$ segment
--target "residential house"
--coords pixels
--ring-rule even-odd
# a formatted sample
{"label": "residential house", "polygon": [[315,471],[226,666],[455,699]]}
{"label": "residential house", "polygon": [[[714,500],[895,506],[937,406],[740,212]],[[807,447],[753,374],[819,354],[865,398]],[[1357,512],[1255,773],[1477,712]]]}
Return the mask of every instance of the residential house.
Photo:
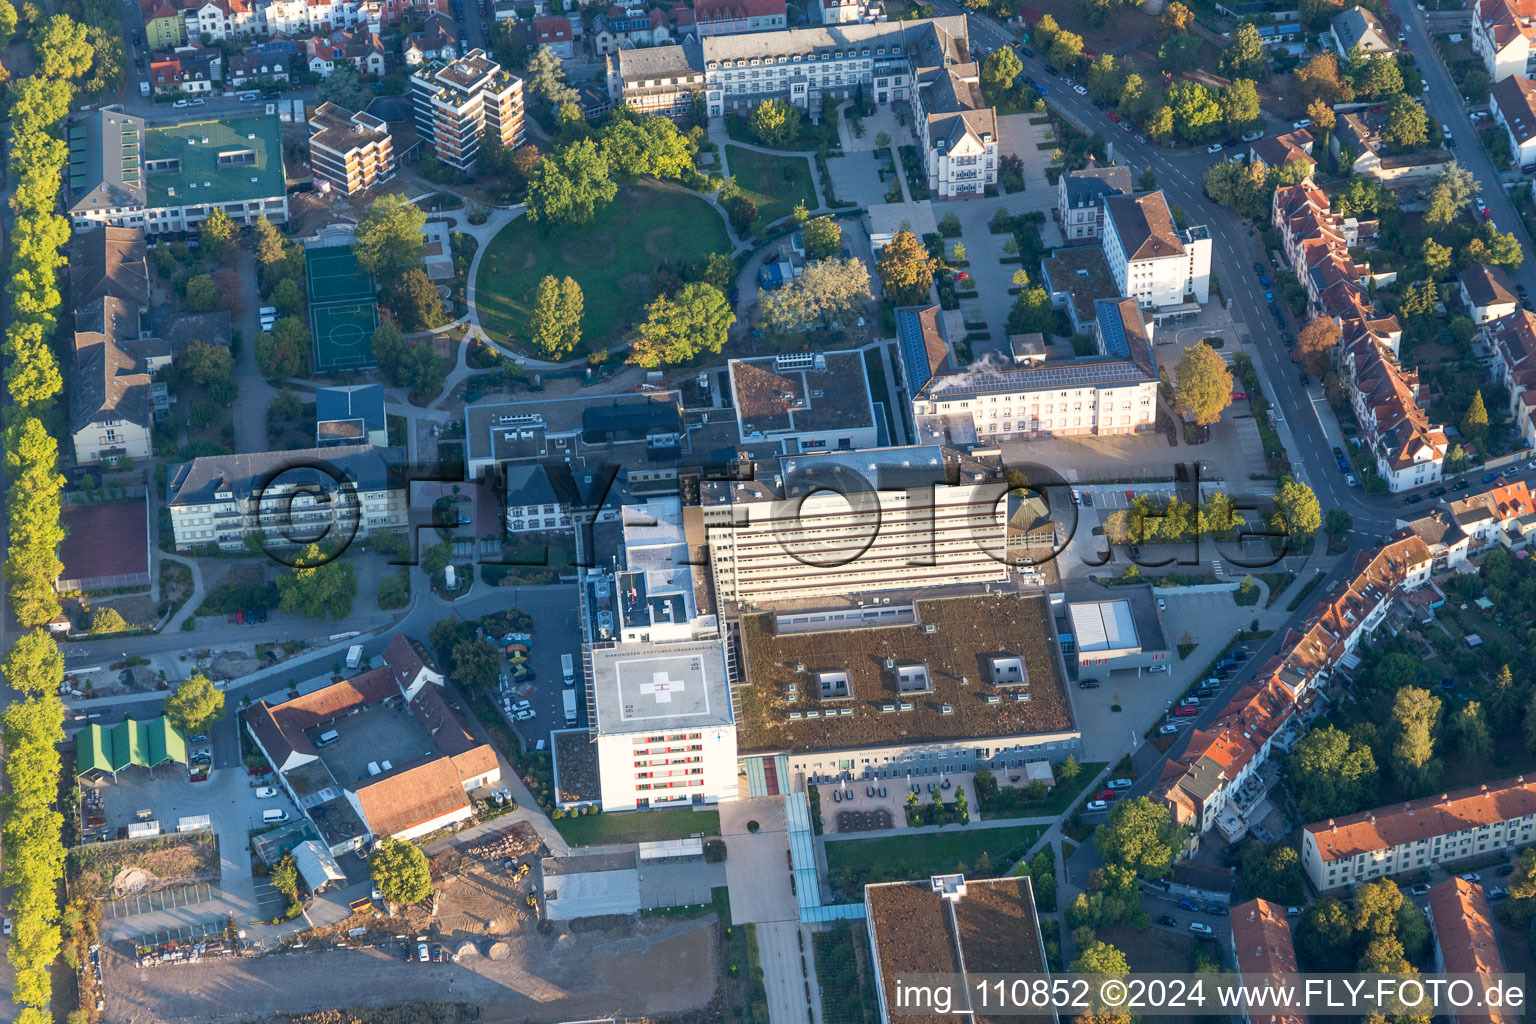
{"label": "residential house", "polygon": [[1383,183],[1394,185],[1433,178],[1441,173],[1445,165],[1452,162],[1454,158],[1446,149],[1437,148],[1402,154],[1387,153],[1388,147],[1380,132],[1386,115],[1362,111],[1339,115],[1330,143],[1330,151],[1341,166],[1347,166],[1351,173],[1374,178]]}
{"label": "residential house", "polygon": [[627,44],[633,47],[663,46],[672,40],[668,12],[660,8],[648,8],[640,4],[632,4],[628,6],[612,5],[594,18],[593,51],[600,56],[616,53]]}
{"label": "residential house", "polygon": [[1433,560],[1433,571],[1438,572],[1449,569],[1459,569],[1467,563],[1470,552],[1470,539],[1457,523],[1449,511],[1444,508],[1435,508],[1410,520],[1398,519],[1396,524],[1399,530],[1392,535],[1394,539],[1415,535],[1426,544]]}
{"label": "residential house", "polygon": [[1090,158],[1088,166],[1082,169],[1066,171],[1059,176],[1057,204],[1063,238],[1070,243],[1080,239],[1096,239],[1101,237],[1104,217],[1104,198],[1111,195],[1130,195],[1133,191],[1131,171],[1126,165],[1098,165]]}
{"label": "residential house", "polygon": [[428,17],[421,30],[412,33],[407,36],[403,48],[403,57],[407,65],[414,66],[433,61],[451,61],[457,57],[460,40],[460,27],[453,18],[434,13]]}
{"label": "residential house", "polygon": [[140,10],[144,28],[145,48],[150,52],[169,51],[186,43],[186,23],[178,5],[170,0],[140,0]]}
{"label": "residential house", "polygon": [[353,112],[332,103],[323,103],[311,116],[309,123],[309,144],[312,169],[317,180],[346,195],[352,195],[394,178],[396,162],[390,133],[385,121],[365,112]]}
{"label": "residential house", "polygon": [[1170,807],[1175,822],[1193,827],[1190,851],[1197,848],[1200,836],[1217,827],[1229,843],[1243,838],[1251,827],[1247,815],[1262,803],[1266,787],[1257,776],[1273,749],[1299,737],[1303,727],[1297,716],[1311,707],[1319,690],[1338,668],[1359,664],[1355,651],[1361,640],[1383,625],[1395,600],[1429,583],[1433,560],[1426,545],[1415,535],[1392,540],[1374,553],[1359,552],[1352,575],[1331,586],[1300,626],[1287,631],[1279,650],[1227,704],[1208,728],[1193,730],[1182,753],[1166,762],[1151,796]]}
{"label": "residential house", "polygon": [[694,10],[699,36],[778,30],[787,28],[785,0],[697,0]]}
{"label": "residential house", "polygon": [[108,294],[82,306],[74,313],[74,353],[69,382],[69,427],[77,465],[112,465],[123,459],[136,460],[151,457],[154,416],[150,380],[155,366],[169,364],[169,353],[148,342],[140,343],[140,315],[138,307]]}
{"label": "residential house", "polygon": [[572,22],[570,18],[562,16],[541,16],[533,18],[526,26],[526,35],[530,45],[536,47],[548,47],[562,60],[572,60],[575,54]]}
{"label": "residential house", "polygon": [[1497,83],[1512,75],[1536,76],[1536,50],[1532,44],[1536,37],[1536,0],[1472,0],[1470,34],[1473,50],[1483,61],[1492,82]]}
{"label": "residential house", "polygon": [[1536,514],[1536,504],[1524,480],[1495,486],[1486,491],[1447,503],[1446,509],[1450,517],[1467,538],[1469,555],[1474,556],[1498,546],[1508,549],[1518,549],[1527,546]]}
{"label": "residential house", "polygon": [[142,228],[149,234],[189,230],[194,227],[216,207],[238,223],[248,224],[263,216],[274,222],[286,222],[288,209],[278,118],[271,115],[148,125],[144,119],[121,111],[97,111],[68,126],[71,151],[80,156],[69,166],[67,210],[76,231],[93,229],[101,225]]}
{"label": "residential house", "polygon": [[187,38],[201,40],[207,43],[228,41],[261,33],[264,21],[259,12],[254,0],[193,0],[183,10]]}
{"label": "residential house", "polygon": [[1105,198],[1103,253],[1122,295],[1132,298],[1143,308],[1170,308],[1192,301],[1203,305],[1209,301],[1212,241],[1204,226],[1178,230],[1163,191],[1131,195],[1115,195]]}
{"label": "residential house", "polygon": [[[1273,985],[1277,991],[1292,980],[1299,970],[1286,906],[1264,899],[1253,899],[1232,907],[1229,920],[1231,949],[1241,985],[1251,991],[1259,991]],[[1265,1007],[1254,1009],[1245,1007],[1242,1012],[1243,1024],[1308,1024],[1309,1016],[1292,1011],[1277,1015]]]}
{"label": "residential house", "polygon": [[1419,401],[1418,371],[1404,368],[1391,350],[1368,332],[1357,332],[1341,344],[1341,361],[1349,386],[1350,397],[1365,448],[1375,456],[1377,472],[1392,493],[1435,484],[1440,480],[1449,444],[1442,426],[1432,423]]}
{"label": "residential house", "polygon": [[1357,5],[1332,18],[1330,29],[1330,36],[1339,57],[1348,61],[1357,50],[1366,53],[1393,53],[1398,49],[1376,13]]}
{"label": "residential house", "polygon": [[1536,424],[1533,420],[1533,412],[1536,408],[1536,315],[1527,310],[1517,308],[1514,312],[1484,324],[1483,336],[1493,350],[1491,375],[1510,395],[1510,414],[1517,432],[1526,447],[1536,446]]}
{"label": "residential house", "polygon": [[1302,832],[1302,863],[1312,884],[1323,893],[1365,883],[1382,877],[1420,871],[1428,872],[1472,858],[1526,846],[1536,839],[1536,782],[1521,776],[1308,824]]}
{"label": "residential house", "polygon": [[190,95],[204,95],[212,92],[216,81],[221,77],[220,72],[222,57],[215,52],[151,62],[149,66],[149,78],[152,89],[157,96],[178,93]]}
{"label": "residential house", "polygon": [[267,544],[302,545],[324,536],[365,538],[379,532],[400,532],[408,526],[409,511],[404,482],[394,479],[380,451],[367,443],[307,450],[234,454],[198,458],[180,466],[170,481],[170,508],[175,544],[178,552],[213,545],[227,551],[244,550],[246,536],[260,532]]}
{"label": "residential house", "polygon": [[1299,161],[1305,165],[1307,175],[1310,176],[1317,163],[1312,154],[1314,139],[1307,129],[1298,129],[1291,132],[1272,137],[1255,140],[1249,146],[1249,164],[1267,168],[1282,168]]}
{"label": "residential house", "polygon": [[1519,74],[1506,77],[1495,83],[1490,92],[1489,108],[1493,117],[1506,131],[1510,146],[1510,167],[1529,168],[1536,164],[1536,81]]}
{"label": "residential house", "polygon": [[1509,316],[1520,306],[1506,272],[1500,268],[1484,264],[1479,264],[1467,268],[1458,275],[1458,283],[1463,303],[1467,306],[1474,323],[1480,325]]}
{"label": "residential house", "polygon": [[996,111],[986,103],[979,84],[980,64],[963,56],[956,61],[953,53],[933,48],[925,63],[938,62],[916,70],[918,107],[926,115],[917,120],[920,149],[926,156],[929,189],[934,197],[946,199],[983,198],[987,187],[997,184],[999,156]]}
{"label": "residential house", "polygon": [[309,71],[328,78],[338,64],[350,64],[361,74],[382,76],[385,69],[385,48],[380,36],[363,25],[355,28],[335,29],[325,37],[312,37],[304,42]]}
{"label": "residential house", "polygon": [[[1501,953],[1494,917],[1484,887],[1477,882],[1458,877],[1452,877],[1431,887],[1428,896],[1427,911],[1435,945],[1434,972],[1444,975],[1486,978],[1490,983],[1507,970]],[[1454,1024],[1516,1024],[1523,1015],[1503,1007],[1477,1007],[1444,1015]]]}
{"label": "residential house", "polygon": [[99,229],[75,234],[70,242],[68,262],[71,300],[79,307],[109,296],[121,300],[131,308],[146,313],[149,307],[149,278],[146,261],[146,245],[143,229],[105,226]]}

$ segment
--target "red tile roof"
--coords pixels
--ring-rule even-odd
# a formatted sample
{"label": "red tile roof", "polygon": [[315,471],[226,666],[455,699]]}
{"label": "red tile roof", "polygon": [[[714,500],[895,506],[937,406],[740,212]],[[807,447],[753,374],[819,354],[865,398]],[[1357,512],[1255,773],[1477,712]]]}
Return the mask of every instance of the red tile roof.
{"label": "red tile roof", "polygon": [[1525,775],[1516,778],[1362,812],[1342,818],[1308,824],[1304,830],[1313,837],[1323,863],[1352,857],[1358,854],[1390,849],[1399,845],[1536,813],[1536,781],[1527,782]]}
{"label": "red tile roof", "polygon": [[[1299,973],[1289,922],[1283,906],[1265,899],[1255,899],[1233,907],[1230,914],[1233,947],[1238,969],[1247,985],[1251,986],[1266,978]],[[1252,1016],[1253,1024],[1304,1024],[1310,1019],[1302,1014],[1276,1015],[1256,1013]]]}
{"label": "red tile roof", "polygon": [[[1505,966],[1499,947],[1490,908],[1483,889],[1479,884],[1454,877],[1432,887],[1428,899],[1435,936],[1447,974],[1488,975],[1505,973]],[[1460,1013],[1453,1017],[1459,1024],[1513,1024],[1519,1017],[1498,1009],[1490,1013]]]}
{"label": "red tile roof", "polygon": [[395,835],[469,807],[469,800],[451,761],[446,758],[435,758],[360,786],[356,791],[357,801],[370,830],[376,836]]}

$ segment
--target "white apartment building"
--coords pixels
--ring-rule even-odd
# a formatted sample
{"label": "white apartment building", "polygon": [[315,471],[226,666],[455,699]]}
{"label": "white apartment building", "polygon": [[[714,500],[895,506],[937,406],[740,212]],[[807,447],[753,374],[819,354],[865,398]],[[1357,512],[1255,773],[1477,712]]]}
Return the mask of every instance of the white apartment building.
{"label": "white apartment building", "polygon": [[1444,460],[1449,450],[1449,441],[1442,426],[1431,423],[1419,399],[1418,371],[1402,367],[1389,347],[1367,331],[1355,335],[1352,326],[1347,324],[1341,359],[1349,385],[1350,398],[1367,447],[1375,458],[1377,474],[1385,481],[1391,494],[1435,484],[1442,478]]}
{"label": "white apartment building", "polygon": [[311,115],[309,144],[311,163],[315,176],[342,194],[351,195],[395,178],[396,167],[391,136],[385,121],[365,112],[353,112],[332,103],[324,103]]}
{"label": "white apartment building", "polygon": [[1008,577],[1005,547],[1007,491],[996,452],[967,455],[937,445],[815,454],[780,458],[775,467],[760,466],[755,480],[702,481],[700,501],[718,603],[743,607],[913,588],[1004,582]]}
{"label": "white apartment building", "polygon": [[1103,246],[1105,257],[1122,295],[1134,298],[1143,308],[1163,308],[1177,306],[1193,301],[1202,304],[1208,303],[1212,241],[1206,228],[1197,226],[1181,231],[1174,227],[1171,211],[1162,191],[1131,196],[1118,195],[1105,198]]}
{"label": "white apartment building", "polygon": [[263,33],[264,21],[258,8],[252,0],[203,0],[184,7],[185,26],[188,39],[197,40],[206,36],[212,43]]}
{"label": "white apartment building", "polygon": [[1302,862],[1310,880],[1319,891],[1329,891],[1411,871],[1430,870],[1470,858],[1527,846],[1536,838],[1536,782],[1520,777],[1305,825],[1302,838]]}
{"label": "white apartment building", "polygon": [[215,545],[226,551],[243,550],[246,536],[260,532],[270,546],[302,545],[321,538],[331,541],[367,537],[378,532],[403,530],[409,525],[408,502],[403,483],[391,482],[389,468],[378,449],[366,444],[291,451],[234,454],[198,458],[182,465],[171,482],[169,507],[177,551]]}
{"label": "white apartment building", "polygon": [[481,49],[474,49],[448,64],[436,63],[418,69],[411,77],[411,90],[418,133],[441,161],[461,171],[473,170],[483,137],[513,149],[520,145],[524,137],[522,79],[505,71]]}
{"label": "white apartment building", "polygon": [[596,745],[602,807],[606,811],[717,803],[736,799],[738,791],[736,733],[724,643],[718,639],[672,643],[596,644],[587,648],[588,703],[592,737]]}
{"label": "white apartment building", "polygon": [[1132,300],[1096,302],[1099,354],[1083,358],[1046,359],[1040,354],[1016,348],[1013,364],[978,364],[956,369],[937,308],[899,310],[897,316],[898,339],[914,415],[924,431],[932,430],[954,443],[980,441],[984,443],[1089,434],[1127,434],[1152,429],[1156,417],[1157,371],[1151,348],[1153,329]]}
{"label": "white apartment building", "polygon": [[1536,3],[1531,0],[1474,0],[1471,6],[1471,38],[1473,50],[1483,61],[1491,79],[1495,84],[1512,75],[1536,76],[1536,51],[1531,44],[1536,37]]}
{"label": "white apartment building", "polygon": [[150,125],[142,118],[116,111],[98,111],[69,127],[71,149],[85,156],[68,167],[68,214],[76,231],[103,225],[143,228],[148,234],[191,230],[215,208],[221,208],[234,222],[250,224],[263,215],[273,222],[287,221],[288,207],[278,118],[274,115]]}

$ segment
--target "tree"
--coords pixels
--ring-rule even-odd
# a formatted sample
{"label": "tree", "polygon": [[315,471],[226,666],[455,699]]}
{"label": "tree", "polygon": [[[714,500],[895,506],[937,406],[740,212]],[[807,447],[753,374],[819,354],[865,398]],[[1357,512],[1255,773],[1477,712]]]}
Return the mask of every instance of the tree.
{"label": "tree", "polygon": [[1256,86],[1252,80],[1244,78],[1234,80],[1230,87],[1221,94],[1220,104],[1223,119],[1229,130],[1239,130],[1246,129],[1262,118]]}
{"label": "tree", "polygon": [[1061,783],[1070,783],[1081,774],[1081,767],[1075,755],[1069,755],[1056,766],[1055,773]]}
{"label": "tree", "polygon": [[1344,816],[1368,805],[1374,796],[1377,780],[1377,767],[1370,747],[1330,724],[1308,732],[1297,744],[1288,763],[1290,785],[1302,815],[1310,821]]}
{"label": "tree", "polygon": [[497,686],[500,674],[501,658],[496,647],[478,639],[466,639],[456,645],[453,652],[454,676],[462,685],[483,691],[492,690]]}
{"label": "tree", "polygon": [[1218,64],[1219,71],[1223,76],[1240,80],[1252,80],[1262,77],[1267,61],[1261,35],[1254,24],[1245,21],[1239,24],[1232,34],[1231,40],[1221,53]]}
{"label": "tree", "polygon": [[537,48],[528,61],[526,68],[526,79],[530,93],[542,98],[547,108],[552,109],[573,99],[576,94],[566,83],[563,63],[550,46],[544,45]]}
{"label": "tree", "polygon": [[18,22],[17,11],[11,0],[0,0],[0,51],[8,46],[15,33]]}
{"label": "tree", "polygon": [[1428,117],[1422,105],[1417,101],[1401,93],[1390,102],[1382,132],[1382,137],[1403,151],[1410,151],[1424,147],[1428,141]]}
{"label": "tree", "polygon": [[450,367],[445,360],[435,355],[430,340],[407,340],[395,322],[385,316],[376,329],[372,341],[372,350],[380,370],[392,386],[408,388],[413,394],[430,398],[440,393]]}
{"label": "tree", "polygon": [[209,387],[221,381],[230,380],[234,373],[234,359],[227,347],[220,345],[208,345],[201,341],[193,341],[176,357],[174,368],[185,378],[202,387]]}
{"label": "tree", "polygon": [[876,264],[885,298],[896,307],[926,303],[929,299],[936,262],[910,230],[903,229],[882,249]]}
{"label": "tree", "polygon": [[636,115],[627,108],[620,108],[603,131],[600,144],[602,154],[608,162],[611,173],[628,177],[648,176],[679,179],[692,170],[695,148],[671,120],[665,117]]}
{"label": "tree", "polygon": [[856,258],[825,260],[807,268],[800,278],[760,300],[763,326],[781,334],[805,329],[819,321],[830,323],[851,318],[861,304],[872,299],[867,270],[862,261]]}
{"label": "tree", "polygon": [[1321,99],[1314,99],[1307,105],[1307,114],[1312,123],[1312,127],[1320,132],[1327,132],[1332,131],[1336,123],[1336,115],[1332,107]]}
{"label": "tree", "polygon": [[338,558],[327,559],[315,543],[306,546],[289,571],[278,576],[279,607],[283,612],[313,618],[327,618],[333,621],[345,619],[349,614],[357,592],[356,572],[353,564]]}
{"label": "tree", "polygon": [[980,75],[983,84],[994,93],[1005,93],[1011,90],[1017,77],[1023,70],[1022,62],[1011,46],[1002,46],[987,56],[982,63]]}
{"label": "tree", "polygon": [[95,636],[107,635],[125,631],[131,628],[122,615],[117,609],[107,606],[96,610],[91,616],[90,627],[90,635]]}
{"label": "tree", "polygon": [[1149,191],[1156,190],[1157,186],[1157,176],[1154,167],[1149,163],[1141,173],[1138,179],[1138,189],[1142,191]]}
{"label": "tree", "polygon": [[1322,524],[1321,508],[1315,493],[1308,485],[1292,477],[1288,477],[1278,487],[1273,500],[1278,527],[1284,530],[1288,536],[1303,540],[1314,535]]}
{"label": "tree", "polygon": [[171,723],[184,735],[194,735],[205,732],[207,727],[224,714],[225,696],[205,675],[197,674],[186,679],[164,701],[164,711]]}
{"label": "tree", "polygon": [[1013,302],[1006,323],[1006,330],[1011,334],[1041,333],[1048,336],[1055,334],[1056,312],[1050,301],[1049,293],[1041,286],[1025,287]]}
{"label": "tree", "polygon": [[271,331],[258,337],[256,344],[256,355],[259,372],[266,377],[274,379],[288,378],[301,375],[307,364],[306,354],[310,346],[310,334],[302,319],[295,317],[287,317],[277,321]]}
{"label": "tree", "polygon": [[50,78],[65,80],[81,78],[89,70],[93,56],[92,48],[86,37],[85,26],[66,15],[61,14],[50,17],[40,30],[34,27],[36,22],[29,19],[29,41],[41,74]]}
{"label": "tree", "polygon": [[413,904],[425,900],[432,892],[430,868],[423,852],[412,843],[385,836],[376,843],[370,860],[372,880],[386,902],[396,906]]}
{"label": "tree", "polygon": [[186,305],[191,312],[209,312],[216,308],[219,298],[218,288],[210,274],[199,274],[187,280],[186,291]]}
{"label": "tree", "polygon": [[1341,508],[1329,509],[1325,517],[1325,529],[1330,537],[1342,538],[1350,533],[1353,528],[1353,520],[1351,514]]}
{"label": "tree", "polygon": [[1303,874],[1299,856],[1295,848],[1288,846],[1267,847],[1263,842],[1251,840],[1243,845],[1241,865],[1243,881],[1247,892],[1256,897],[1291,904],[1304,902]]}
{"label": "tree", "polygon": [[1174,0],[1164,10],[1158,21],[1158,34],[1163,38],[1176,34],[1187,34],[1196,20],[1193,11],[1183,3]]}
{"label": "tree", "polygon": [[1297,924],[1296,933],[1297,950],[1304,965],[1313,970],[1327,970],[1334,966],[1350,962],[1354,957],[1355,932],[1348,907],[1334,898],[1323,898],[1305,908]]}
{"label": "tree", "polygon": [[221,207],[216,207],[199,223],[199,247],[212,259],[221,259],[228,250],[234,240],[237,228]]}
{"label": "tree", "polygon": [[1337,56],[1331,52],[1320,52],[1298,69],[1295,74],[1302,97],[1309,102],[1320,101],[1331,108],[1333,103],[1348,102],[1353,96],[1353,89],[1341,75]]}
{"label": "tree", "polygon": [[557,279],[551,275],[543,278],[538,285],[533,309],[529,318],[529,339],[536,349],[551,359],[563,359],[577,348],[581,339],[581,323],[584,313],[584,297],[579,284],[572,278]]}
{"label": "tree", "polygon": [[1458,751],[1462,755],[1473,758],[1481,758],[1489,755],[1493,748],[1493,736],[1481,706],[1476,700],[1466,704],[1452,716],[1450,724]]}
{"label": "tree", "polygon": [[1187,829],[1173,823],[1169,808],[1154,803],[1145,797],[1116,802],[1107,821],[1093,835],[1093,841],[1102,859],[1107,863],[1128,868],[1145,880],[1161,877],[1170,869],[1174,857],[1187,836]]}
{"label": "tree", "polygon": [[1432,188],[1424,216],[1426,223],[1434,227],[1446,227],[1469,206],[1482,187],[1470,171],[1453,161],[1442,170]]}
{"label": "tree", "polygon": [[745,237],[750,234],[758,215],[758,207],[755,201],[745,194],[737,193],[726,199],[724,204],[732,227],[738,235]]}
{"label": "tree", "polygon": [[1474,445],[1481,443],[1489,427],[1489,418],[1481,390],[1475,390],[1467,411],[1464,415],[1460,424],[1462,434]]}
{"label": "tree", "polygon": [[1257,163],[1248,165],[1236,164],[1226,161],[1218,161],[1208,167],[1203,180],[1205,191],[1210,198],[1237,211],[1242,216],[1256,220],[1264,217],[1269,207],[1273,190],[1269,184],[1269,176],[1263,167]]}
{"label": "tree", "polygon": [[722,292],[710,284],[693,281],[671,296],[661,295],[648,306],[647,317],[631,347],[631,361],[647,368],[686,362],[705,352],[719,353],[727,339],[730,327],[735,323],[735,315]]}
{"label": "tree", "polygon": [[393,283],[408,271],[423,265],[424,240],[422,231],[426,218],[425,212],[398,194],[380,196],[372,202],[355,232],[353,251],[361,268],[376,275],[383,283]]}
{"label": "tree", "polygon": [[337,62],[331,73],[316,86],[316,104],[329,102],[353,111],[361,111],[373,96],[363,83],[355,67],[349,62]]}
{"label": "tree", "polygon": [[1450,268],[1452,260],[1452,250],[1447,246],[1440,244],[1432,237],[1426,237],[1421,248],[1421,253],[1426,269],[1432,277],[1437,278],[1441,276]]}
{"label": "tree", "polygon": [[265,217],[260,216],[254,226],[255,254],[258,266],[264,270],[282,263],[286,256],[286,242],[280,230]]}
{"label": "tree", "polygon": [[381,292],[380,303],[396,320],[404,330],[413,331],[434,327],[443,321],[442,302],[437,290],[420,266],[410,270]]}
{"label": "tree", "polygon": [[1199,81],[1186,80],[1180,82],[1168,91],[1166,101],[1173,118],[1173,131],[1182,140],[1190,142],[1202,141],[1220,132],[1222,111],[1214,90]]}
{"label": "tree", "polygon": [[1113,945],[1100,941],[1096,941],[1081,950],[1070,966],[1071,973],[1114,975],[1121,976],[1128,974],[1130,970],[1128,962],[1124,954]]}
{"label": "tree", "polygon": [[29,696],[56,693],[58,681],[63,680],[64,658],[59,643],[44,629],[35,629],[21,635],[5,654],[1,668],[8,685],[19,694]]}
{"label": "tree", "polygon": [[527,216],[535,222],[553,226],[591,223],[599,208],[607,206],[617,195],[617,187],[611,179],[608,163],[591,139],[582,139],[542,159],[535,168],[529,182]]}
{"label": "tree", "polygon": [[1330,316],[1320,315],[1312,319],[1298,332],[1297,339],[1298,348],[1310,371],[1315,375],[1322,376],[1332,359],[1333,351],[1340,342],[1342,335],[1341,329]]}
{"label": "tree", "polygon": [[1083,38],[1075,33],[1063,30],[1056,33],[1047,50],[1047,57],[1050,62],[1062,68],[1072,68],[1082,58],[1084,46]]}
{"label": "tree", "polygon": [[1208,425],[1219,421],[1220,413],[1230,404],[1234,378],[1224,359],[1203,341],[1187,348],[1175,369],[1175,394],[1178,405],[1189,414],[1197,425]]}
{"label": "tree", "polygon": [[293,899],[298,899],[299,874],[291,853],[283,857],[277,864],[273,865],[268,877],[269,884],[275,889]]}
{"label": "tree", "polygon": [[302,290],[294,278],[285,278],[275,284],[267,297],[269,302],[274,306],[281,317],[298,317],[304,312],[304,298]]}
{"label": "tree", "polygon": [[797,139],[800,129],[802,116],[798,107],[784,100],[769,100],[758,105],[752,114],[749,124],[754,137],[763,145],[778,148],[787,148]]}
{"label": "tree", "polygon": [[59,613],[59,603],[52,585],[64,568],[56,553],[65,536],[59,522],[64,479],[57,469],[58,445],[39,419],[28,415],[7,428],[5,456],[10,485],[6,498],[10,533],[4,572],[10,586],[11,611],[24,626],[41,626]]}
{"label": "tree", "polygon": [[1191,70],[1198,66],[1200,52],[1204,42],[1199,37],[1190,35],[1176,35],[1165,40],[1158,49],[1158,61],[1162,69],[1172,74]]}
{"label": "tree", "polygon": [[1359,62],[1352,78],[1356,97],[1367,97],[1380,101],[1403,93],[1404,82],[1394,53],[1377,53]]}
{"label": "tree", "polygon": [[830,257],[837,253],[842,243],[842,229],[832,217],[823,216],[807,221],[803,230],[807,258],[818,260]]}
{"label": "tree", "polygon": [[1434,731],[1441,707],[1441,701],[1427,690],[1416,686],[1406,686],[1398,691],[1393,702],[1391,718],[1396,734],[1391,753],[1394,767],[1407,779],[1417,779],[1430,763],[1434,753]]}
{"label": "tree", "polygon": [[1523,249],[1512,232],[1501,232],[1490,222],[1485,222],[1477,228],[1476,236],[1469,243],[1464,252],[1464,266],[1476,263],[1488,263],[1510,271],[1517,270],[1523,261]]}

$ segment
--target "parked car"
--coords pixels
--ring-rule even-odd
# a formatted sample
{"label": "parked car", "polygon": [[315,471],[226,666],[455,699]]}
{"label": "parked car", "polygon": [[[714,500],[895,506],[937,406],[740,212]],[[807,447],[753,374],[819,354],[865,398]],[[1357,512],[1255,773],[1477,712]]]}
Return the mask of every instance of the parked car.
{"label": "parked car", "polygon": [[1080,95],[1086,95],[1088,91],[1086,87],[1080,84],[1078,84],[1073,86],[1073,90]]}
{"label": "parked car", "polygon": [[531,702],[527,700],[522,700],[511,705],[511,710],[514,714],[531,709]]}
{"label": "parked car", "polygon": [[1031,48],[1027,46],[1020,46],[1018,49],[1020,54],[1029,58],[1034,58],[1036,55],[1035,51]]}
{"label": "parked car", "polygon": [[1515,869],[1514,865],[1507,864],[1498,868],[1495,873],[1498,877],[1505,877],[1513,873]]}
{"label": "parked car", "polygon": [[1458,876],[1463,880],[1469,882],[1476,883],[1480,882],[1480,875],[1476,872],[1469,872]]}
{"label": "parked car", "polygon": [[1180,703],[1180,707],[1198,707],[1200,704],[1200,699],[1194,696],[1190,696],[1182,699]]}
{"label": "parked car", "polygon": [[1421,883],[1412,887],[1410,891],[1412,895],[1417,896],[1427,895],[1431,889],[1431,885]]}
{"label": "parked car", "polygon": [[1157,604],[1158,608],[1161,612],[1166,610],[1166,603],[1164,597],[1157,597]]}
{"label": "parked car", "polygon": [[1121,790],[1130,788],[1134,785],[1133,780],[1127,778],[1117,778],[1107,782],[1106,785],[1110,790]]}
{"label": "parked car", "polygon": [[1181,706],[1173,711],[1173,716],[1184,718],[1197,716],[1200,708],[1192,706]]}
{"label": "parked car", "polygon": [[1185,910],[1192,912],[1198,912],[1199,905],[1188,899],[1179,899],[1178,904],[1179,908]]}
{"label": "parked car", "polygon": [[1099,688],[1099,682],[1095,680],[1080,680],[1079,684],[1080,688],[1086,689]]}
{"label": "parked car", "polygon": [[515,720],[520,722],[530,720],[536,717],[536,712],[530,709],[514,713]]}
{"label": "parked car", "polygon": [[1204,913],[1213,916],[1229,916],[1228,908],[1219,904],[1209,904],[1204,907]]}
{"label": "parked car", "polygon": [[1231,391],[1231,400],[1236,401],[1246,400],[1248,397],[1247,391],[1237,390]]}
{"label": "parked car", "polygon": [[425,943],[419,943],[417,949],[417,959],[421,962],[430,962],[429,946]]}
{"label": "parked car", "polygon": [[1108,806],[1106,802],[1102,800],[1093,800],[1088,802],[1085,809],[1090,812],[1105,811]]}
{"label": "parked car", "polygon": [[1168,927],[1177,927],[1178,922],[1172,917],[1168,915],[1161,915],[1156,922],[1160,925]]}
{"label": "parked car", "polygon": [[276,787],[268,786],[262,786],[255,789],[255,794],[258,799],[269,799],[274,798],[278,795],[278,791]]}
{"label": "parked car", "polygon": [[1162,736],[1174,735],[1179,731],[1175,724],[1169,723],[1159,727],[1159,735]]}
{"label": "parked car", "polygon": [[1493,887],[1486,890],[1486,897],[1491,900],[1504,898],[1508,896],[1508,890],[1503,887]]}
{"label": "parked car", "polygon": [[3,934],[6,936],[10,936],[13,931],[13,920],[9,917],[5,917],[3,920]]}
{"label": "parked car", "polygon": [[1106,802],[1114,801],[1118,795],[1114,790],[1105,789],[1100,791],[1095,794],[1095,799]]}
{"label": "parked car", "polygon": [[1224,147],[1219,141],[1208,146],[1207,151],[1209,153],[1217,153],[1222,151]]}
{"label": "parked car", "polygon": [[1311,118],[1304,118],[1292,123],[1293,130],[1298,130],[1311,127]]}
{"label": "parked car", "polygon": [[1208,936],[1213,935],[1213,929],[1208,925],[1201,922],[1191,922],[1189,925],[1189,930],[1194,933]]}
{"label": "parked car", "polygon": [[189,741],[193,743],[204,743],[208,742],[208,737],[206,733],[200,733],[189,737]]}
{"label": "parked car", "polygon": [[245,615],[243,610],[236,609],[235,618],[235,624],[244,624],[245,620]]}

